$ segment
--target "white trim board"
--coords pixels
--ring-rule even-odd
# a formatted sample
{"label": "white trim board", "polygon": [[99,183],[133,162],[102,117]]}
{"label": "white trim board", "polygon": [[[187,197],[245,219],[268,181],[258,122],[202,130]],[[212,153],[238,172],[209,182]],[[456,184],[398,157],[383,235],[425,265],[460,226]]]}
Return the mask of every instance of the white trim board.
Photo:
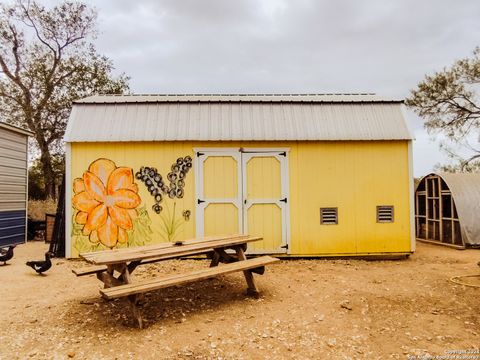
{"label": "white trim board", "polygon": [[[281,212],[282,241],[278,249],[247,251],[248,254],[271,253],[289,253],[290,249],[289,242],[289,224],[290,220],[288,211],[289,207],[289,199],[290,201],[288,182],[288,156],[279,155],[280,153],[288,153],[282,150],[269,151],[272,149],[265,149],[268,151],[256,152],[242,152],[242,172],[243,214],[243,231],[248,234],[248,211],[251,206],[255,204],[273,204],[280,208]],[[247,184],[248,180],[247,165],[252,158],[267,157],[277,159],[281,167],[280,171],[281,193],[279,199],[247,199]],[[285,198],[285,202],[281,201]]]}
{"label": "white trim board", "polygon": [[[222,204],[232,204],[238,209],[238,222],[240,232],[243,228],[242,203],[242,186],[241,181],[238,181],[237,196],[236,198],[213,199],[206,198],[204,192],[204,163],[209,156],[216,156],[231,157],[237,162],[237,173],[239,177],[241,174],[241,154],[238,149],[227,148],[220,152],[218,148],[211,151],[208,149],[194,149],[195,153],[195,164],[194,168],[195,184],[195,215],[196,237],[203,237],[205,232],[204,226],[205,224],[205,209],[208,205],[213,203]],[[198,157],[198,153],[204,153],[206,154]]]}
{"label": "white trim board", "polygon": [[413,252],[416,250],[416,239],[415,232],[416,234],[415,207],[415,196],[414,185],[413,162],[413,145],[411,139],[408,143],[408,156],[409,178],[409,198],[410,230],[410,242],[411,244],[410,251]]}
{"label": "white trim board", "polygon": [[290,152],[290,148],[286,147],[264,147],[266,148],[258,147],[202,147],[198,148],[193,148],[194,153],[201,152],[220,152],[218,153],[227,152],[238,152],[245,153],[256,152],[265,153],[286,152]]}
{"label": "white trim board", "polygon": [[244,153],[267,153],[286,152],[290,152],[290,148],[281,148],[283,147],[275,148],[260,148],[262,147],[256,148],[251,148],[247,147],[245,148],[241,148],[241,152]]}
{"label": "white trim board", "polygon": [[73,188],[72,183],[71,168],[72,164],[71,159],[71,143],[66,143],[66,153],[65,164],[66,168],[65,177],[65,255],[67,259],[72,257],[72,219],[72,192]]}

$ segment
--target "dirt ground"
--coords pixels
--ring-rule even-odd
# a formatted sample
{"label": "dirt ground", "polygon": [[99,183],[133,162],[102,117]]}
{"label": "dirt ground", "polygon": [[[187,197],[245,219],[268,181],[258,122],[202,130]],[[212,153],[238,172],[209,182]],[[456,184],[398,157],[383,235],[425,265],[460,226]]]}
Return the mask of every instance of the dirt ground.
{"label": "dirt ground", "polygon": [[[417,252],[407,260],[385,261],[343,260],[289,260],[270,265],[263,276],[255,276],[262,298],[254,299],[244,296],[245,282],[241,273],[148,294],[143,311],[147,328],[140,330],[135,327],[127,302],[123,299],[108,302],[101,299],[98,292],[100,284],[94,275],[76,278],[70,269],[85,265],[79,261],[55,259],[53,268],[44,276],[39,276],[24,264],[26,260],[41,258],[48,247],[39,241],[17,247],[14,259],[7,266],[0,266],[0,359],[9,359],[249,359],[420,359],[422,355],[446,355],[451,350],[470,350],[470,358],[480,358],[479,348],[480,344],[480,289],[451,283],[448,278],[456,275],[479,274],[480,250],[460,250],[418,243]],[[208,267],[205,260],[178,260],[140,267],[135,274],[140,277],[150,274]],[[470,278],[470,282],[480,284],[480,280]]]}

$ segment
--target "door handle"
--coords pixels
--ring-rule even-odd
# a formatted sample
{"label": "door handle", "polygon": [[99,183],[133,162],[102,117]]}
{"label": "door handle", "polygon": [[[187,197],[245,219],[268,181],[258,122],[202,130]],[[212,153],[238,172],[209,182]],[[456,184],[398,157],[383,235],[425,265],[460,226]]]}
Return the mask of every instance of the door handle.
{"label": "door handle", "polygon": [[287,198],[285,197],[285,198],[278,201],[282,202],[287,203]]}
{"label": "door handle", "polygon": [[197,203],[200,204],[206,202],[204,200],[198,199],[197,198]]}

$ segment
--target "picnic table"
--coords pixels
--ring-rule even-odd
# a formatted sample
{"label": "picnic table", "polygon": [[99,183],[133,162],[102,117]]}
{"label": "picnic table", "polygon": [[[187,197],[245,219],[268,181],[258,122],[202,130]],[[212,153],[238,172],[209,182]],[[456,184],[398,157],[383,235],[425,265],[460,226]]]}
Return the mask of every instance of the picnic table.
{"label": "picnic table", "polygon": [[[278,259],[268,256],[247,259],[245,253],[248,243],[261,240],[263,238],[244,235],[235,234],[222,236],[213,236],[172,243],[173,242],[130,248],[116,249],[80,254],[81,258],[94,266],[71,270],[78,276],[96,274],[98,279],[102,281],[104,286],[100,291],[101,295],[107,300],[123,297],[127,297],[131,306],[133,314],[140,328],[144,326],[139,306],[143,304],[145,293],[151,291],[201,280],[239,271],[243,271],[247,286],[247,295],[258,296],[259,292],[254,282],[253,273],[263,274],[265,265],[278,261]],[[211,261],[209,268],[186,273],[179,273],[135,281],[132,274],[137,267],[141,265],[181,257],[206,254]],[[233,249],[236,253],[227,253],[228,249]]]}

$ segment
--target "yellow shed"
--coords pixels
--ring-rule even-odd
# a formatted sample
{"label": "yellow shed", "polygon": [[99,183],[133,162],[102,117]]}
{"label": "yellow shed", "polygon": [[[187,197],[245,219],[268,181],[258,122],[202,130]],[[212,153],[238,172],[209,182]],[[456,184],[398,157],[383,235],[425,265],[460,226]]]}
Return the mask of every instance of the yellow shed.
{"label": "yellow shed", "polygon": [[73,106],[66,132],[66,165],[67,257],[76,257],[81,252],[178,240],[215,234],[244,233],[263,236],[263,240],[250,248],[249,253],[265,253],[289,256],[324,256],[407,255],[414,251],[412,148],[412,137],[403,114],[402,101],[385,99],[371,94],[328,94],[324,95],[152,95],[96,96],[77,101]]}

